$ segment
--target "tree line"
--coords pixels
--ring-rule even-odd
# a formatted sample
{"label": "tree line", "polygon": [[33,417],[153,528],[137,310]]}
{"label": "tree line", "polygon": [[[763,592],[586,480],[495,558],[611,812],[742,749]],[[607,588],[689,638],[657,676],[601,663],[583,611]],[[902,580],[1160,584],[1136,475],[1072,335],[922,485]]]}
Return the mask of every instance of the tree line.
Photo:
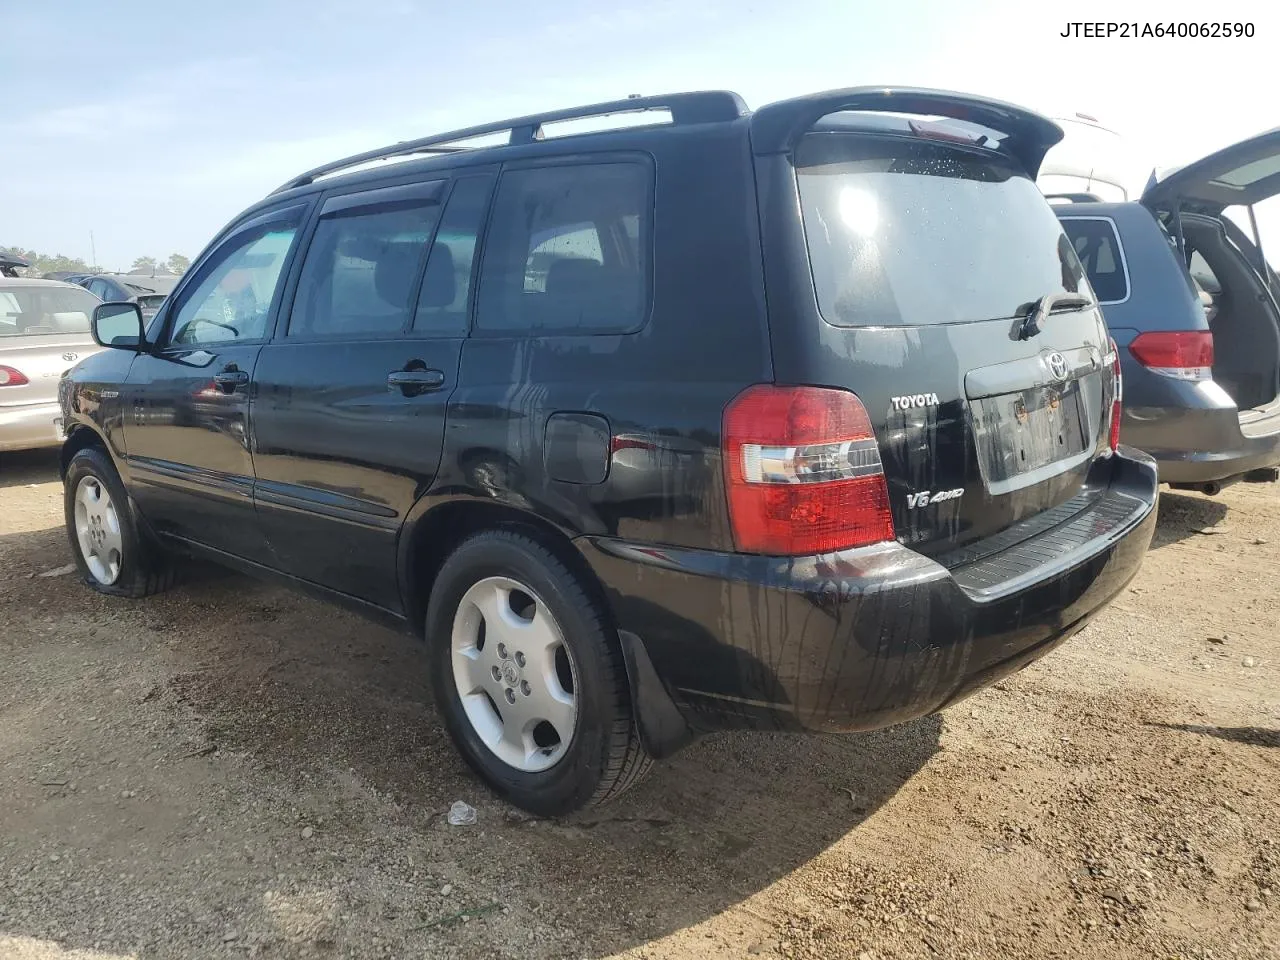
{"label": "tree line", "polygon": [[[98,265],[88,264],[83,258],[66,256],[61,254],[48,255],[19,247],[0,247],[0,252],[22,257],[31,264],[27,274],[38,276],[54,272],[80,273],[88,274],[117,272]],[[148,256],[137,257],[127,272],[142,275],[153,275],[159,273],[182,275],[190,265],[189,257],[174,252],[163,260]]]}

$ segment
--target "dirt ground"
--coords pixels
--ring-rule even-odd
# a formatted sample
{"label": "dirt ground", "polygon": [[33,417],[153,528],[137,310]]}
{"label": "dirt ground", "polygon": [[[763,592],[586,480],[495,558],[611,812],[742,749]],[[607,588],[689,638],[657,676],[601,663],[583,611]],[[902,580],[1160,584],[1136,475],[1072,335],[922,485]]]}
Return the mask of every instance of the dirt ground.
{"label": "dirt ground", "polygon": [[[122,957],[778,958],[1251,958],[1280,956],[1280,490],[1270,485],[1233,487],[1218,499],[1164,493],[1156,542],[1135,585],[1080,637],[1019,675],[935,717],[858,738],[722,734],[687,749],[619,803],[569,823],[533,822],[493,799],[464,769],[434,716],[415,644],[345,613],[232,574],[203,572],[169,594],[136,603],[99,597],[71,575],[53,454],[0,455],[0,958],[110,960]],[[451,828],[444,813],[459,798],[479,808],[477,825]]]}

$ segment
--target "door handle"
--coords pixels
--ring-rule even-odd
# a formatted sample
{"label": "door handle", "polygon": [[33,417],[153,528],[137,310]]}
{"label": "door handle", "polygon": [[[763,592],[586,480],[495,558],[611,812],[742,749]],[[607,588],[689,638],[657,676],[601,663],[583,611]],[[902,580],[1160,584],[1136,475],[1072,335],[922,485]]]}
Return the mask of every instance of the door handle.
{"label": "door handle", "polygon": [[412,396],[426,392],[437,390],[444,385],[445,379],[444,372],[436,369],[412,369],[392,371],[387,377],[388,390],[399,390],[406,396]]}
{"label": "door handle", "polygon": [[248,373],[240,370],[233,365],[230,365],[222,371],[216,374],[212,378],[215,385],[226,393],[232,393],[237,386],[247,384],[250,378]]}

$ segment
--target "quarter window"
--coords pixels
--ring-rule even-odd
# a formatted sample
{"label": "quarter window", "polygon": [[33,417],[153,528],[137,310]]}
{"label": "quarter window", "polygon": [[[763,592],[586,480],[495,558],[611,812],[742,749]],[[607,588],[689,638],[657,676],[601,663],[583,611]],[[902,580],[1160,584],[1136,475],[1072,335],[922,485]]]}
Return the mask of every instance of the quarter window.
{"label": "quarter window", "polygon": [[1109,303],[1123,301],[1129,296],[1128,283],[1119,239],[1111,220],[1096,218],[1069,218],[1062,221],[1063,227],[1084,267],[1091,286],[1100,303]]}
{"label": "quarter window", "polygon": [[599,163],[508,171],[500,182],[482,266],[477,305],[477,326],[484,331],[594,333],[631,329],[643,321],[647,309],[649,176],[647,168],[637,163]]}

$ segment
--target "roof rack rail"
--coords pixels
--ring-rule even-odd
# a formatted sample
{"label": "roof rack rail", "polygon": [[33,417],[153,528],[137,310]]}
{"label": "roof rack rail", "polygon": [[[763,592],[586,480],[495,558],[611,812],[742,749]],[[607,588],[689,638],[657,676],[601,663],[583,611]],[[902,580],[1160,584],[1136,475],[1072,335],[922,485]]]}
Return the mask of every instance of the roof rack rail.
{"label": "roof rack rail", "polygon": [[531,143],[543,139],[543,124],[628,113],[667,110],[675,125],[730,121],[747,113],[746,104],[737,94],[729,91],[705,91],[642,97],[633,96],[623,99],[490,123],[401,142],[328,163],[307,171],[272,191],[273,195],[313,183],[317,178],[369,162],[424,153],[450,153],[465,149],[448,145],[482,136],[509,131],[509,145]]}

